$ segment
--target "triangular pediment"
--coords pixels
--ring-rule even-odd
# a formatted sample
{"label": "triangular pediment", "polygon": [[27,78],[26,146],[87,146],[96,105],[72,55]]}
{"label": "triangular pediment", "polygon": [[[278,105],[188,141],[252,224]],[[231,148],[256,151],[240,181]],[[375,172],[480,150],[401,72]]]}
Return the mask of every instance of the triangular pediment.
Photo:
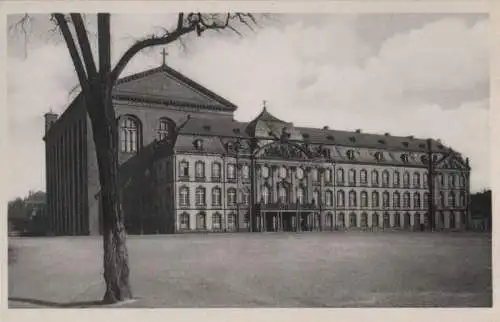
{"label": "triangular pediment", "polygon": [[468,166],[464,160],[460,157],[455,154],[450,154],[442,159],[436,166],[439,169],[466,169],[469,167]]}
{"label": "triangular pediment", "polygon": [[256,156],[260,158],[266,158],[291,159],[309,159],[309,155],[300,147],[294,144],[290,143],[272,142],[273,143],[262,145],[256,153]]}
{"label": "triangular pediment", "polygon": [[213,108],[218,109],[232,111],[236,109],[235,105],[171,68],[165,65],[160,67],[126,77],[118,81],[113,90],[113,95],[118,98],[133,99],[148,101],[155,101],[175,105],[182,105]]}

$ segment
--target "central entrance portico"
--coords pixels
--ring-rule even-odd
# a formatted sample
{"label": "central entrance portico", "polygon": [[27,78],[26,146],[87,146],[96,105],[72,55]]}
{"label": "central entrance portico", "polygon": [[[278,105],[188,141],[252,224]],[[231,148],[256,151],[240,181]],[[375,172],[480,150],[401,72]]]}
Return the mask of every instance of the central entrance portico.
{"label": "central entrance portico", "polygon": [[277,205],[271,204],[261,204],[258,218],[262,218],[259,222],[258,230],[266,232],[283,232],[281,231],[289,232],[310,231],[321,228],[317,225],[320,225],[313,219],[320,213],[315,211],[314,207],[310,205],[300,205],[303,207],[297,207],[297,205],[285,205],[281,204]]}

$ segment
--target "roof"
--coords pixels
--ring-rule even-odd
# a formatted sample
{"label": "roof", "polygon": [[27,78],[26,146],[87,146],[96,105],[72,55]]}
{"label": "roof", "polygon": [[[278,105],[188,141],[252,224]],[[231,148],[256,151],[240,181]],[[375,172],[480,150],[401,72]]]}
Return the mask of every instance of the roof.
{"label": "roof", "polygon": [[218,95],[196,82],[188,78],[172,68],[166,65],[131,75],[118,80],[113,90],[113,97],[119,99],[129,99],[180,105],[200,107],[205,107],[222,110],[231,111],[236,110],[236,105]]}

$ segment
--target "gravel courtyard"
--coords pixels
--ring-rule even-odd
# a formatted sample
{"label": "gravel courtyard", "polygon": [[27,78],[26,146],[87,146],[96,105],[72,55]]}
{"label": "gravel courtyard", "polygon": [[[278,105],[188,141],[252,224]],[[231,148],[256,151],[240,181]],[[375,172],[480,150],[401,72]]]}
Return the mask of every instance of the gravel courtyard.
{"label": "gravel courtyard", "polygon": [[[137,307],[423,307],[488,307],[492,305],[491,267],[491,235],[470,233],[421,233],[399,232],[372,233],[352,232],[324,233],[283,233],[197,234],[150,236],[130,236],[128,240],[131,271],[131,283],[136,300],[122,306]],[[54,237],[50,238],[10,238],[9,243],[16,249],[17,259],[9,268],[9,307],[96,307],[103,294],[101,241],[99,237]]]}

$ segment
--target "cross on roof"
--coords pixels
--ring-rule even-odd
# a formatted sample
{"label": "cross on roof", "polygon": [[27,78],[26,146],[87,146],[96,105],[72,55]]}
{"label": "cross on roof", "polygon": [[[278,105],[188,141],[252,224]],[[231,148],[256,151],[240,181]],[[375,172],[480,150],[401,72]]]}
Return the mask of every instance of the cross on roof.
{"label": "cross on roof", "polygon": [[266,109],[267,105],[266,107],[267,101],[265,100],[263,100],[263,108]]}
{"label": "cross on roof", "polygon": [[168,56],[168,54],[165,49],[164,47],[162,50],[161,56],[162,54],[162,65],[166,65],[166,56]]}

